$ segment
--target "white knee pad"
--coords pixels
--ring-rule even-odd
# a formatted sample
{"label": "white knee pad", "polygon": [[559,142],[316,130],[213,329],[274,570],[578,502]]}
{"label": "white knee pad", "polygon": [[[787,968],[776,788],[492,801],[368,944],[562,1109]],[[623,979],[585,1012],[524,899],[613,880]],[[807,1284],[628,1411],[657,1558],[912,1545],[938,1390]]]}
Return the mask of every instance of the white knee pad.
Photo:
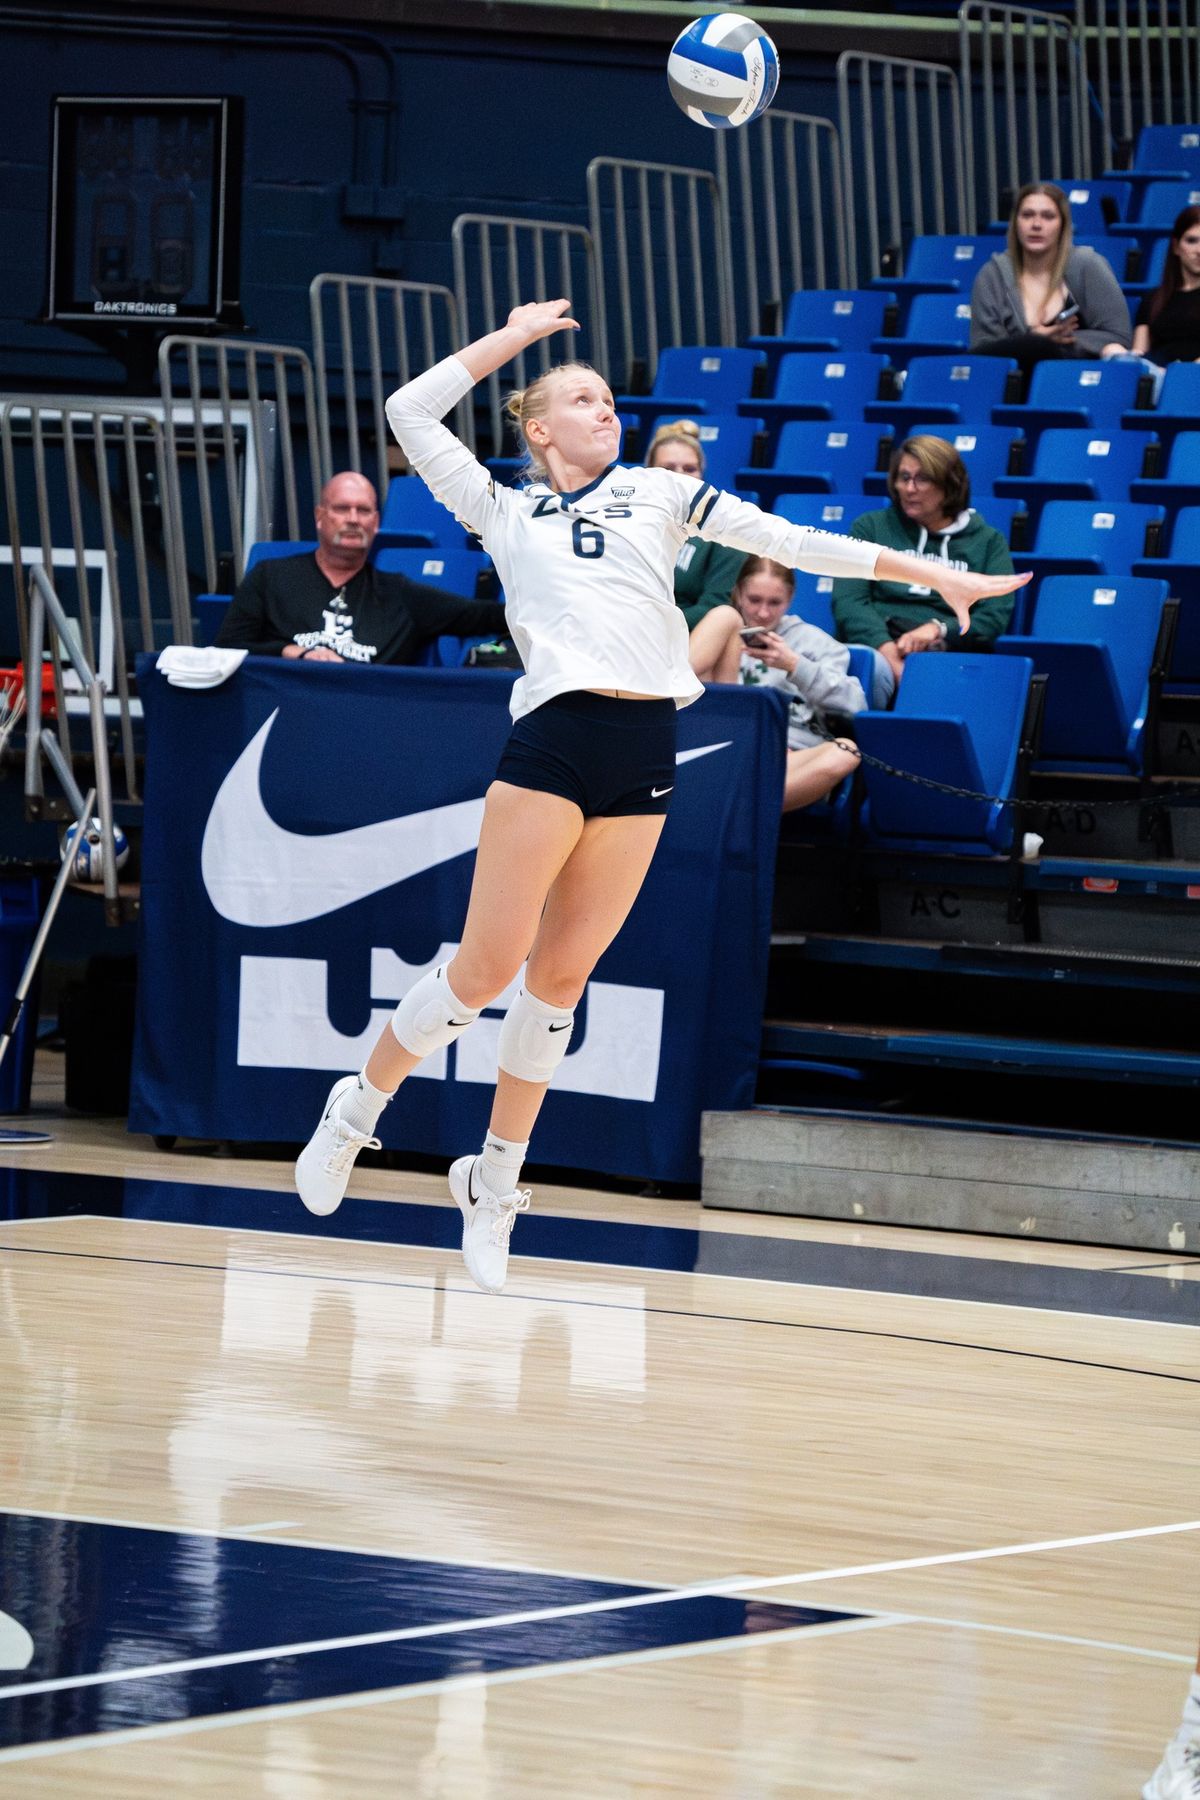
{"label": "white knee pad", "polygon": [[574,1020],[574,1011],[553,1006],[538,999],[522,987],[507,1011],[500,1030],[498,1044],[498,1065],[503,1071],[519,1079],[538,1084],[548,1083],[567,1052]]}
{"label": "white knee pad", "polygon": [[460,1004],[451,990],[443,966],[423,976],[409,989],[396,1008],[390,1025],[399,1043],[413,1055],[423,1058],[455,1041],[462,1031],[478,1017],[479,1009],[471,1009]]}

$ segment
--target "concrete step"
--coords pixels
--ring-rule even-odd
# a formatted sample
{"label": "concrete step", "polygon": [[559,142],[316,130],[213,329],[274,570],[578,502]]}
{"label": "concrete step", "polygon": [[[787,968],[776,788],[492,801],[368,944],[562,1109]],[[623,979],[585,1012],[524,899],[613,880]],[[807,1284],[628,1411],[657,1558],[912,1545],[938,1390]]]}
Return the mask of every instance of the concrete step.
{"label": "concrete step", "polygon": [[761,1110],[703,1115],[701,1202],[707,1207],[1105,1245],[1175,1254],[1200,1254],[1200,1149],[1184,1145],[1007,1127],[981,1127],[938,1118],[918,1122],[816,1109]]}

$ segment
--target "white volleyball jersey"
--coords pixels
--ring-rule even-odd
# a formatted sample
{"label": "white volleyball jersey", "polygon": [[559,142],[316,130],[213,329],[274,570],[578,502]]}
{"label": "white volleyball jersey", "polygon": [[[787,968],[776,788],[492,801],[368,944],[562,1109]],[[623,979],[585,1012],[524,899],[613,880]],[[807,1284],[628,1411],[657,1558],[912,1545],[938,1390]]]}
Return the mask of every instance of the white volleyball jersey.
{"label": "white volleyball jersey", "polygon": [[689,665],[687,623],[674,599],[674,567],[680,549],[689,536],[710,539],[816,574],[872,578],[879,547],[844,536],[791,525],[703,481],[662,470],[612,465],[583,489],[560,494],[542,480],[517,491],[496,483],[440,419],[475,385],[466,368],[452,355],[393,394],[386,405],[389,422],[412,467],[465,527],[478,534],[497,569],[505,596],[509,628],[526,673],[514,686],[511,713],[518,718],[562,693],[582,689],[617,689],[674,699],[682,707],[704,692]]}

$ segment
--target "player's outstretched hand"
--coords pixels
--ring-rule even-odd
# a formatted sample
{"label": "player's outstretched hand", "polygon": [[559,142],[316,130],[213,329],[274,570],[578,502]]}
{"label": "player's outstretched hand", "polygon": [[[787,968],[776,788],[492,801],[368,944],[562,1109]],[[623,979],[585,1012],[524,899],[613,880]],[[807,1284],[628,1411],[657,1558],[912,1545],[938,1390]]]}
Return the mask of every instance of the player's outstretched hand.
{"label": "player's outstretched hand", "polygon": [[556,300],[532,302],[513,308],[507,320],[508,326],[519,330],[530,344],[561,330],[576,331],[580,329],[579,321],[565,316],[571,305],[570,299],[561,298]]}
{"label": "player's outstretched hand", "polygon": [[1027,584],[1032,578],[1032,573],[986,576],[946,568],[936,569],[928,579],[954,613],[962,633],[968,633],[970,626],[970,608],[982,600],[1012,592]]}

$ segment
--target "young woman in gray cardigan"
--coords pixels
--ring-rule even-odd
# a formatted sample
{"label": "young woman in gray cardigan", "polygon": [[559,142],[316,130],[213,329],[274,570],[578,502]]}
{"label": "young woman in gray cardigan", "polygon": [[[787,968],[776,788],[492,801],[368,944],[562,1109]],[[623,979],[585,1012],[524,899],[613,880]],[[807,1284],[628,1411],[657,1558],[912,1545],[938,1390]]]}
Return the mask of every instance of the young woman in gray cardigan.
{"label": "young woman in gray cardigan", "polygon": [[1050,184],[1030,184],[1019,191],[1010,220],[1006,249],[987,260],[974,281],[971,299],[971,351],[1012,356],[1024,366],[1048,357],[1105,358],[1129,353],[1132,339],[1129,309],[1111,267],[1097,251],[1073,245],[1070,209],[1063,191]]}

